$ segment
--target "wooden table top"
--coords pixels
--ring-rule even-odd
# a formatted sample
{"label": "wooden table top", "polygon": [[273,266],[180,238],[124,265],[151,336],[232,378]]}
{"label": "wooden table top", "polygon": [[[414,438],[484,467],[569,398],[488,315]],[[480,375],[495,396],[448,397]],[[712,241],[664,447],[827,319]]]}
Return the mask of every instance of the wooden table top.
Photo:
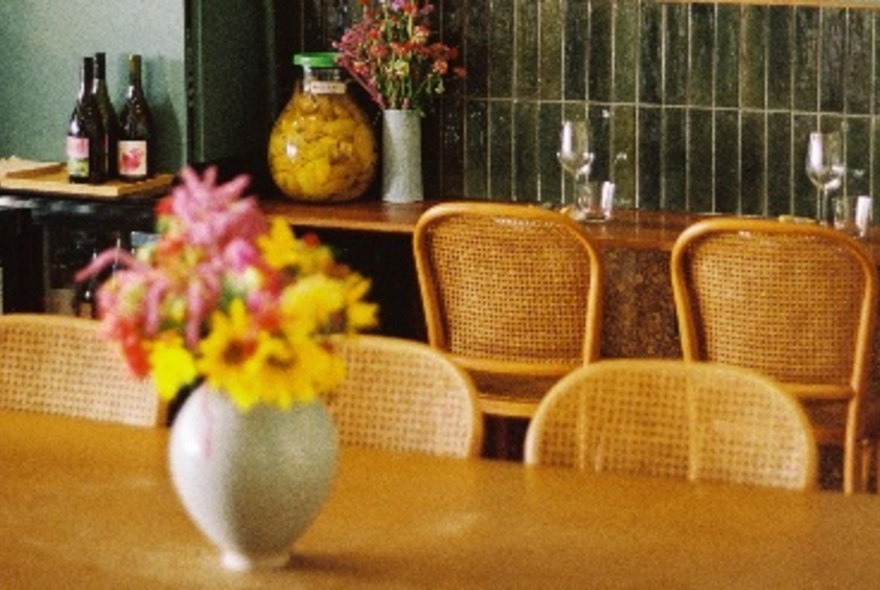
{"label": "wooden table top", "polygon": [[315,522],[293,548],[293,558],[287,569],[241,574],[222,569],[218,553],[191,524],[177,501],[166,472],[167,432],[22,413],[0,412],[0,569],[4,588],[80,587],[85,588],[617,588],[867,588],[876,586],[880,540],[880,498],[867,495],[848,497],[832,492],[802,493],[641,478],[595,477],[568,470],[530,468],[500,461],[448,459],[343,448],[339,475],[329,501]]}

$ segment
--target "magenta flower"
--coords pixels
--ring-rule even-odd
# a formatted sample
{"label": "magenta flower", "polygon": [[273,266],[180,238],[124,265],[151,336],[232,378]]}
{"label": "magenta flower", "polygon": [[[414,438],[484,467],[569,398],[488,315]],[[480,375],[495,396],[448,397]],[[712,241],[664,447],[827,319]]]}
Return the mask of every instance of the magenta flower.
{"label": "magenta flower", "polygon": [[413,109],[423,113],[425,103],[434,95],[445,92],[444,79],[450,75],[459,78],[465,77],[465,68],[456,66],[450,73],[448,62],[457,58],[457,51],[439,42],[429,43],[431,35],[427,20],[434,8],[430,1],[414,0],[361,0],[364,18],[347,29],[340,40],[332,44],[339,53],[337,61],[369,94],[382,109]]}
{"label": "magenta flower", "polygon": [[[137,256],[112,250],[101,254],[75,277],[84,281],[118,259],[122,267],[97,291],[98,307],[107,337],[117,342],[130,368],[138,376],[152,375],[161,396],[172,397],[184,386],[205,380],[226,392],[244,410],[260,400],[287,408],[295,401],[307,401],[338,383],[344,373],[336,371],[328,381],[325,368],[338,360],[326,339],[373,326],[376,307],[363,301],[363,278],[335,262],[329,248],[310,238],[297,239],[286,221],[276,217],[270,225],[253,197],[242,197],[249,180],[243,176],[219,185],[215,168],[200,175],[188,168],[180,173],[180,182],[157,206],[157,240],[138,249]],[[296,297],[297,309],[282,305],[304,283],[307,295]],[[302,281],[308,275],[322,275],[323,281]],[[308,354],[316,362],[291,362]],[[318,285],[321,289],[309,294],[309,285]],[[302,392],[298,388],[303,382],[312,384]]]}

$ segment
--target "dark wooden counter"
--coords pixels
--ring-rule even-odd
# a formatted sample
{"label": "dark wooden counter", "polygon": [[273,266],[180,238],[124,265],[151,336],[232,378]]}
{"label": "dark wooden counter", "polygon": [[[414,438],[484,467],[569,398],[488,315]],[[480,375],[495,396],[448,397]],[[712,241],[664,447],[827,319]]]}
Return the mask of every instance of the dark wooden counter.
{"label": "dark wooden counter", "polygon": [[[273,199],[262,201],[262,207],[267,214],[283,216],[294,226],[382,233],[412,234],[420,215],[440,201],[424,201],[415,203],[397,204],[374,201],[353,202],[330,205],[313,205]],[[606,246],[670,251],[673,243],[681,231],[693,222],[707,216],[674,212],[624,210],[616,212],[614,219],[606,223],[588,225],[588,230]]]}
{"label": "dark wooden counter", "polygon": [[[262,207],[268,214],[282,216],[295,226],[328,229],[411,235],[421,214],[441,201],[426,201],[403,204],[386,203],[379,201],[359,201],[329,205],[304,204],[278,199],[262,200]],[[620,210],[615,212],[615,217],[607,223],[589,224],[585,226],[592,235],[598,238],[602,245],[611,248],[648,249],[668,252],[681,232],[693,222],[718,215],[665,211]],[[871,235],[864,241],[880,264],[880,230],[872,228]]]}
{"label": "dark wooden counter", "polygon": [[292,225],[319,228],[411,235],[420,215],[437,201],[426,201],[403,204],[386,203],[379,201],[358,201],[336,204],[304,204],[278,199],[266,199],[261,202],[261,207],[267,214],[281,216],[287,219]]}

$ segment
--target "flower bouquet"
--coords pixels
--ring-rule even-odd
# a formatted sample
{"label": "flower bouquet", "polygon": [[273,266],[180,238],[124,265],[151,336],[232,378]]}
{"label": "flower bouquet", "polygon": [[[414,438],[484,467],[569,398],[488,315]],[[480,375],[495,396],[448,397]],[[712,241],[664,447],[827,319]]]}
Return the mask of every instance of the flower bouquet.
{"label": "flower bouquet", "polygon": [[423,114],[425,102],[433,95],[442,94],[445,90],[444,80],[451,74],[461,79],[466,75],[463,67],[450,67],[450,63],[458,58],[458,51],[440,42],[432,41],[428,18],[435,8],[429,1],[415,0],[360,0],[364,18],[347,29],[340,40],[332,44],[339,53],[337,60],[383,110],[415,110]]}
{"label": "flower bouquet", "polygon": [[241,410],[262,402],[284,409],[298,403],[307,403],[338,385],[344,377],[344,365],[334,352],[333,339],[375,325],[377,307],[363,300],[371,283],[334,260],[331,250],[312,236],[296,238],[284,218],[266,219],[254,197],[241,198],[249,181],[244,175],[224,184],[217,184],[217,171],[211,167],[202,177],[189,167],[180,173],[181,183],[156,205],[158,240],[140,248],[133,254],[112,250],[103,253],[77,275],[77,280],[88,279],[118,258],[121,269],[100,287],[96,301],[106,335],[119,344],[130,369],[139,376],[151,375],[162,398],[172,399],[182,388],[204,382],[218,391],[225,392]]}

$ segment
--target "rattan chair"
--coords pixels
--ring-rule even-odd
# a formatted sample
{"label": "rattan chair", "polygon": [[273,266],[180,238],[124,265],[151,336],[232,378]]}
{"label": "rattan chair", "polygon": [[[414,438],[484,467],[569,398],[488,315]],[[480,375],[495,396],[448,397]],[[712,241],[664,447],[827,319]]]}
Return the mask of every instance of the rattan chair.
{"label": "rattan chair", "polygon": [[470,373],[476,383],[483,412],[491,416],[529,418],[548,389],[561,377],[582,364],[596,360],[599,356],[603,275],[603,262],[594,239],[581,227],[563,214],[537,207],[507,203],[463,202],[440,204],[426,211],[417,223],[414,234],[414,254],[430,344],[443,351]]}
{"label": "rattan chair", "polygon": [[396,451],[460,457],[478,456],[482,443],[483,427],[473,384],[468,375],[436,350],[420,342],[380,336],[361,335],[339,343],[339,349],[347,364],[347,375],[344,383],[328,397],[328,406],[335,420],[342,444]]}
{"label": "rattan chair", "polygon": [[803,490],[816,486],[816,448],[809,423],[800,405],[774,381],[751,370],[712,363],[696,363],[671,359],[621,359],[601,361],[574,371],[551,389],[533,418],[526,437],[525,464],[569,467],[600,473],[653,476]]}
{"label": "rattan chair", "polygon": [[816,225],[741,218],[723,218],[698,222],[681,234],[672,251],[671,273],[684,359],[714,361],[755,369],[782,382],[788,391],[803,401],[819,445],[843,445],[843,488],[848,493],[862,489],[860,445],[865,432],[865,401],[871,368],[878,288],[877,270],[871,255],[859,242],[835,230]]}
{"label": "rattan chair", "polygon": [[0,409],[39,412],[140,426],[156,426],[163,422],[165,409],[151,383],[133,377],[117,351],[99,334],[100,324],[93,320],[53,315],[23,314],[0,315]]}

